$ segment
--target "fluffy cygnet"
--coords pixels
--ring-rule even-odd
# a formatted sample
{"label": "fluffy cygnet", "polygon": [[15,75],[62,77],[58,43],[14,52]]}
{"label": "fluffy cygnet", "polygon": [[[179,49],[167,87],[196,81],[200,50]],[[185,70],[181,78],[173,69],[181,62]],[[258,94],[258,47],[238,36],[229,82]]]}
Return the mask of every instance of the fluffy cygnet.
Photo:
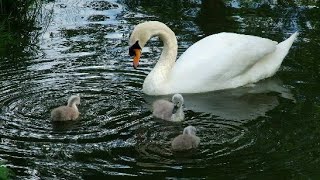
{"label": "fluffy cygnet", "polygon": [[184,120],[184,116],[183,107],[184,100],[181,94],[174,94],[172,98],[172,102],[170,102],[166,100],[158,100],[153,103],[153,115],[154,117],[170,121],[180,121]]}
{"label": "fluffy cygnet", "polygon": [[78,95],[74,95],[69,98],[67,106],[61,106],[56,108],[51,111],[51,117],[53,121],[64,121],[75,120],[78,118],[79,114],[79,112],[77,106],[78,105],[80,104],[80,96]]}
{"label": "fluffy cygnet", "polygon": [[172,144],[171,142],[171,147],[173,151],[185,151],[197,148],[200,142],[200,138],[196,136],[196,128],[193,126],[189,126],[185,128],[184,129],[183,134],[181,134],[173,139]]}

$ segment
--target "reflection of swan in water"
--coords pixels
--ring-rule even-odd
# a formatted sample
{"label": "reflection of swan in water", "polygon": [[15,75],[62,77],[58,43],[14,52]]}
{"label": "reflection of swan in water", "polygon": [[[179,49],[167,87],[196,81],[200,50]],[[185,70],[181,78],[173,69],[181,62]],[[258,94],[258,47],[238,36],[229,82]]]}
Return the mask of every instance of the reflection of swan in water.
{"label": "reflection of swan in water", "polygon": [[[278,96],[295,101],[289,89],[283,86],[282,81],[276,78],[271,78],[262,81],[258,83],[238,88],[201,94],[183,94],[185,102],[185,108],[197,112],[203,112],[210,113],[224,119],[229,120],[247,120],[254,119],[260,116],[264,116],[266,112],[270,111],[274,108],[279,104],[278,100]],[[155,97],[149,96],[145,96],[145,99],[151,104],[155,99]],[[280,94],[271,93],[269,92],[275,92]]]}

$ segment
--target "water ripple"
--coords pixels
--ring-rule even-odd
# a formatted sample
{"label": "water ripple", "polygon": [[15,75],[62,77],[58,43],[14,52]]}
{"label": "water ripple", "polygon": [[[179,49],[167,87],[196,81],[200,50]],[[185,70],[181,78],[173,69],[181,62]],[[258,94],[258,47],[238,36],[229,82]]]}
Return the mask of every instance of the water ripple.
{"label": "water ripple", "polygon": [[[289,137],[281,138],[282,131],[290,131],[284,128],[291,125],[282,119],[283,111],[292,111],[283,107],[278,110],[273,110],[282,103],[289,107],[293,107],[291,91],[276,79],[270,79],[253,88],[249,87],[200,95],[185,95],[185,103],[186,120],[181,123],[169,123],[152,118],[150,109],[152,102],[159,97],[150,97],[143,94],[141,90],[144,79],[156,62],[161,50],[159,40],[152,40],[144,50],[139,70],[132,69],[132,61],[128,54],[127,40],[134,24],[141,21],[158,19],[154,16],[132,11],[115,0],[102,1],[90,0],[83,1],[77,0],[57,0],[44,3],[44,10],[53,9],[52,22],[39,39],[39,57],[23,57],[14,61],[4,60],[0,62],[0,129],[1,133],[0,156],[15,173],[18,179],[87,179],[111,175],[132,176],[156,175],[170,177],[208,178],[210,173],[226,175],[228,177],[246,178],[251,167],[256,172],[267,170],[266,164],[278,165],[270,161],[277,158],[275,152],[292,152],[298,160],[303,159],[300,152],[304,152],[303,146],[295,146],[295,142],[287,144]],[[78,121],[63,123],[53,123],[50,119],[50,111],[57,106],[64,105],[72,94],[81,94],[80,117]],[[199,149],[185,154],[172,152],[170,148],[172,139],[182,133],[184,127],[189,125],[197,127],[201,143]],[[202,33],[194,22],[181,20],[180,24],[168,23],[174,27],[180,42],[179,55]],[[297,127],[295,132],[286,132],[296,137],[304,137]],[[308,162],[316,164],[319,158],[312,159],[310,154]],[[308,119],[318,126],[306,127],[305,132],[312,128],[320,127],[318,123]],[[316,142],[319,136],[315,135],[312,142]],[[313,147],[309,154],[318,152]],[[301,116],[295,111],[291,116]],[[170,99],[169,95],[160,98]],[[305,85],[311,85],[308,80]],[[272,91],[270,87],[278,89]]]}

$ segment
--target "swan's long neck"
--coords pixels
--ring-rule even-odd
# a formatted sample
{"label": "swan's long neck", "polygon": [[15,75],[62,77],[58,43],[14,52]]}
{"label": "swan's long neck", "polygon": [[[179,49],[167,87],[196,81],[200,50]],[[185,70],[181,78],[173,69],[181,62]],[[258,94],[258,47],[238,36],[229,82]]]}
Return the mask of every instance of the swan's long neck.
{"label": "swan's long neck", "polygon": [[154,95],[166,93],[165,91],[166,91],[171,70],[175,63],[177,55],[177,47],[178,49],[177,41],[176,37],[173,31],[169,28],[166,26],[161,25],[153,27],[150,31],[151,31],[151,37],[154,36],[159,36],[159,38],[163,41],[164,47],[163,45],[163,50],[159,60],[153,69],[146,78],[144,82],[143,89],[144,92],[151,95]]}
{"label": "swan's long neck", "polygon": [[77,108],[76,103],[76,99],[77,101],[76,97],[71,97],[68,101],[68,102],[67,106],[75,108]]}
{"label": "swan's long neck", "polygon": [[71,107],[76,111],[78,111],[78,108],[76,104],[71,104],[73,105],[69,107]]}
{"label": "swan's long neck", "polygon": [[161,69],[162,68],[163,70],[170,71],[174,64],[176,60],[177,54],[177,50],[178,46],[177,44],[177,40],[174,33],[169,29],[171,31],[160,31],[159,36],[161,40],[162,40],[164,44],[162,53],[159,60],[154,69],[157,68]]}

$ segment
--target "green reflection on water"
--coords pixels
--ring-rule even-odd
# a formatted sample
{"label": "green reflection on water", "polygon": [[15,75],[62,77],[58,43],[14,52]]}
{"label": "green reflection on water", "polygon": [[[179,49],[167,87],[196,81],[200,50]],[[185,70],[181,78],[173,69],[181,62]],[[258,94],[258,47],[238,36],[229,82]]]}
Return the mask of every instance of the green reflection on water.
{"label": "green reflection on water", "polygon": [[[33,30],[37,29],[40,27],[36,27],[36,22],[38,18],[41,13],[40,9],[41,9],[41,0],[9,0],[3,1],[5,0],[0,0],[0,55],[2,57],[15,55],[16,50],[20,51],[19,50],[27,48],[34,48],[28,44],[35,42],[33,41],[37,39],[39,32]],[[45,24],[42,24],[42,28],[45,28]],[[34,33],[31,32],[33,31],[36,32]]]}

